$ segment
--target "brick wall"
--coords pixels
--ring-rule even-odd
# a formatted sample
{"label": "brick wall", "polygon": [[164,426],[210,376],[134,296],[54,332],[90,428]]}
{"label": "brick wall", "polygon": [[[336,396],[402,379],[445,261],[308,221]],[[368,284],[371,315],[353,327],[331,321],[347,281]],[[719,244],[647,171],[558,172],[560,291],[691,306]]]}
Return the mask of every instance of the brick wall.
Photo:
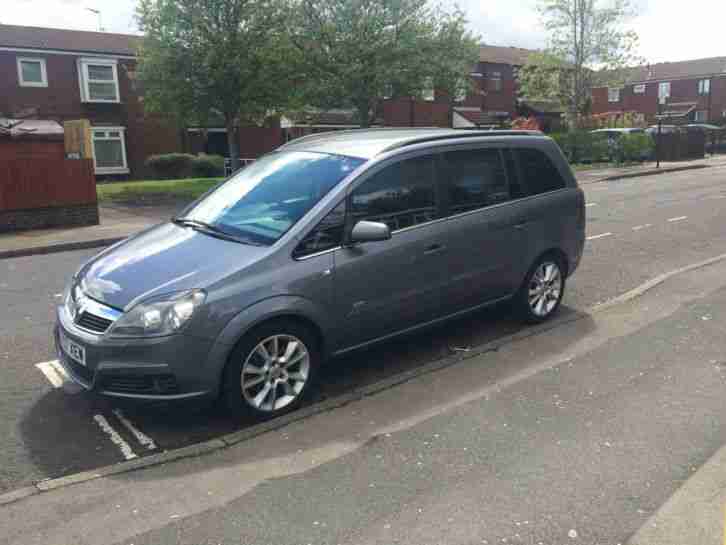
{"label": "brick wall", "polygon": [[99,224],[98,206],[94,203],[54,207],[6,211],[0,211],[0,233],[14,231],[65,226],[83,226]]}
{"label": "brick wall", "polygon": [[450,107],[447,102],[434,102],[418,100],[414,100],[407,98],[399,98],[384,101],[383,106],[383,113],[384,125],[390,127],[429,127],[433,126],[442,127],[450,127],[449,115]]}

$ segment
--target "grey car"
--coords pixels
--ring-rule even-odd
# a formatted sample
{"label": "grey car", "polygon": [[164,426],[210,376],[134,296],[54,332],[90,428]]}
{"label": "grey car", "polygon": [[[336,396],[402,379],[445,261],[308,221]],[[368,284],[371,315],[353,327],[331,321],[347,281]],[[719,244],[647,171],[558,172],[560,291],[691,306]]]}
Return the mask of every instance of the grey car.
{"label": "grey car", "polygon": [[567,277],[577,269],[584,247],[585,219],[584,197],[557,145],[541,133],[464,131],[444,129],[378,129],[319,134],[295,140],[254,162],[196,201],[169,222],[157,225],[109,248],[82,266],[70,281],[58,310],[55,338],[59,359],[73,379],[88,390],[119,398],[165,400],[220,396],[231,410],[269,417],[294,408],[313,389],[322,361],[510,298],[527,322],[541,322],[552,316],[560,305]]}

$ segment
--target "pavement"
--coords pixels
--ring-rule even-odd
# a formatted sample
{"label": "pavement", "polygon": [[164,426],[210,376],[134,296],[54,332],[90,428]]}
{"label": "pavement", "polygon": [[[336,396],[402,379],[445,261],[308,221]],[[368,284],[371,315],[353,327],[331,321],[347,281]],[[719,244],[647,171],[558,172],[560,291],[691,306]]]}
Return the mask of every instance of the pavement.
{"label": "pavement", "polygon": [[[68,277],[97,249],[0,260],[0,297],[7,311],[0,315],[0,495],[0,536],[0,543],[176,543],[200,545],[210,543],[424,543],[624,544],[713,543],[722,528],[726,426],[722,423],[724,378],[722,327],[726,298],[726,230],[726,165],[704,169],[585,185],[589,238],[581,266],[568,285],[559,321],[543,329],[524,327],[503,307],[478,313],[429,331],[337,360],[325,369],[321,393],[291,421],[270,421],[265,428],[231,419],[218,408],[188,405],[124,406],[88,396],[53,374],[50,337],[54,306]],[[126,464],[155,466],[127,474]]]}
{"label": "pavement", "polygon": [[[0,234],[0,259],[108,246],[150,226],[167,220],[186,205],[185,201],[174,204],[148,205],[104,204],[99,206],[100,224],[96,226],[34,230],[10,234],[6,233]],[[693,161],[681,161],[674,163],[663,163],[660,168],[650,162],[628,167],[602,168],[575,172],[580,185],[618,180],[633,177],[651,176],[687,170],[726,165],[726,155],[716,155]]]}
{"label": "pavement", "polygon": [[106,205],[99,206],[100,224],[93,226],[31,230],[14,233],[0,233],[0,259],[52,253],[90,248],[97,248],[110,245],[150,226],[167,220],[183,207],[183,203],[148,206]]}

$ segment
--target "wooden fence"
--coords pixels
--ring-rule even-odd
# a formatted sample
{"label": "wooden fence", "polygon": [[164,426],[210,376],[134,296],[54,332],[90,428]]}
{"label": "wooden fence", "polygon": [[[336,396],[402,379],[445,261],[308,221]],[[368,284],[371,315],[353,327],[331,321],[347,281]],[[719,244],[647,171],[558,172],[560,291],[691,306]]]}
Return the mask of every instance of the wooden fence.
{"label": "wooden fence", "polygon": [[93,204],[97,203],[94,169],[92,160],[38,159],[25,159],[19,158],[0,162],[0,211],[5,211]]}

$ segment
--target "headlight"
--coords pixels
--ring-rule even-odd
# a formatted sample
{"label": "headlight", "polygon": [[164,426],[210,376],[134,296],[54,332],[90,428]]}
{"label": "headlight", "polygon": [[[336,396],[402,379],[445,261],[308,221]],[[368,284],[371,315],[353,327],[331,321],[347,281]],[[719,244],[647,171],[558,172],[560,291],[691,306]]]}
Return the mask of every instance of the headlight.
{"label": "headlight", "polygon": [[75,278],[69,282],[64,291],[63,300],[66,311],[72,320],[75,320],[79,303],[79,297],[84,297],[78,286],[75,282]]}
{"label": "headlight", "polygon": [[206,296],[205,292],[201,290],[195,290],[171,294],[141,302],[119,318],[111,327],[109,335],[115,337],[153,337],[170,335],[175,333],[184,327],[204,301]]}

